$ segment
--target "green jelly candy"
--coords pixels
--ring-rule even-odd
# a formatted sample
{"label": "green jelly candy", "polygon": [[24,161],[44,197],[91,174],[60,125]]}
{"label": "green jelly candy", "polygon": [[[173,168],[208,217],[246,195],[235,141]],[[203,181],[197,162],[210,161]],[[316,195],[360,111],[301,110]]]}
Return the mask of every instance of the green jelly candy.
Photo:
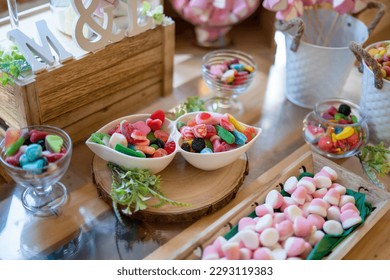
{"label": "green jelly candy", "polygon": [[155,140],[157,138],[154,136],[154,132],[149,132],[147,135],[147,139],[151,141]]}
{"label": "green jelly candy", "polygon": [[150,147],[152,147],[156,150],[159,148],[161,148],[156,144],[151,144]]}
{"label": "green jelly candy", "polygon": [[25,140],[25,138],[24,137],[20,137],[7,149],[5,154],[7,157],[16,154],[20,147],[24,144]]}
{"label": "green jelly candy", "polygon": [[120,144],[116,144],[116,145],[114,149],[119,152],[130,156],[138,157],[142,158],[146,158],[145,154],[143,152],[136,150],[131,149]]}
{"label": "green jelly candy", "polygon": [[235,138],[233,134],[219,125],[214,126],[216,127],[217,135],[223,140],[227,143],[229,144],[233,144],[235,142]]}
{"label": "green jelly candy", "polygon": [[210,140],[211,139],[205,139],[205,141],[206,147],[212,150],[213,150],[213,146]]}
{"label": "green jelly candy", "polygon": [[351,118],[353,122],[354,123],[358,123],[358,118],[354,115],[352,115]]}
{"label": "green jelly candy", "polygon": [[63,138],[57,135],[47,135],[45,139],[45,144],[47,149],[55,153],[59,153],[61,150],[63,143]]}
{"label": "green jelly candy", "polygon": [[178,131],[180,131],[181,127],[186,126],[187,125],[183,122],[179,121],[180,122],[177,122],[176,126]]}
{"label": "green jelly candy", "polygon": [[344,119],[344,115],[340,113],[336,113],[334,117],[335,120],[338,121],[341,119]]}

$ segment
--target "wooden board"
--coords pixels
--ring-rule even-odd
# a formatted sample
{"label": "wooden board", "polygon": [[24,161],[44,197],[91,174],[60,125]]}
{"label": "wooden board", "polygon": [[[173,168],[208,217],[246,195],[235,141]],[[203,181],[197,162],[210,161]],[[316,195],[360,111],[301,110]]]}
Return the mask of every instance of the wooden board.
{"label": "wooden board", "polygon": [[259,177],[250,185],[237,193],[236,199],[217,212],[200,220],[192,225],[148,256],[146,259],[199,259],[203,248],[215,240],[216,237],[227,233],[241,218],[246,216],[253,211],[258,204],[264,203],[266,194],[271,190],[276,188],[280,190],[279,183],[284,183],[287,178],[298,175],[300,167],[304,165],[309,172],[317,172],[325,165],[329,166],[336,170],[339,176],[338,182],[356,191],[365,192],[367,200],[376,208],[369,216],[363,225],[358,228],[333,250],[327,259],[340,259],[346,255],[359,241],[385,214],[390,208],[390,194],[387,192],[375,187],[370,183],[350,171],[331,161],[310,151],[308,146],[305,145],[277,165]]}
{"label": "wooden board", "polygon": [[[194,221],[203,216],[213,213],[228,203],[234,198],[248,171],[248,162],[246,154],[230,165],[214,171],[204,171],[196,168],[187,163],[181,155],[177,154],[172,162],[166,169],[159,173],[161,177],[161,187],[164,194],[169,198],[177,201],[192,204],[188,207],[176,207],[169,205],[165,205],[159,208],[149,208],[132,215],[136,218],[152,222],[167,222],[172,223],[177,222]],[[98,190],[99,194],[110,206],[112,202],[110,196],[112,180],[111,177],[111,172],[107,166],[107,162],[100,158],[95,156],[93,160],[93,178]]]}

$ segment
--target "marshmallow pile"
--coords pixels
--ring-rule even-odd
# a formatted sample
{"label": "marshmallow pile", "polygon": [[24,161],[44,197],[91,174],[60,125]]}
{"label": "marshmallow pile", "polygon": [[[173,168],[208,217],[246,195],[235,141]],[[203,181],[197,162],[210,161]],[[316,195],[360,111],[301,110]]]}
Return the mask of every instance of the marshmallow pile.
{"label": "marshmallow pile", "polygon": [[353,13],[357,13],[361,11],[367,7],[368,0],[263,0],[263,6],[264,8],[271,11],[276,12],[276,18],[280,20],[290,20],[297,17],[301,17],[305,8],[311,8],[326,7],[331,8],[340,14]]}
{"label": "marshmallow pile", "polygon": [[[231,26],[246,18],[256,10],[259,4],[260,0],[171,0],[173,7],[183,18],[199,28],[196,29],[197,36],[199,41],[215,41],[220,36],[228,32]],[[224,28],[211,28],[213,27],[226,27]]]}
{"label": "marshmallow pile", "polygon": [[288,178],[284,185],[284,191],[292,196],[283,196],[276,190],[272,190],[267,194],[264,204],[258,205],[255,209],[256,218],[244,217],[238,221],[238,231],[231,239],[227,240],[221,236],[217,237],[214,242],[205,248],[201,257],[206,260],[219,259],[237,260],[242,259],[246,260],[251,259],[263,260],[306,259],[314,247],[326,234],[336,236],[340,235],[347,229],[362,222],[359,211],[355,205],[354,197],[346,194],[346,188],[335,182],[338,176],[335,170],[326,166],[313,177],[304,176],[299,180],[295,177]]}

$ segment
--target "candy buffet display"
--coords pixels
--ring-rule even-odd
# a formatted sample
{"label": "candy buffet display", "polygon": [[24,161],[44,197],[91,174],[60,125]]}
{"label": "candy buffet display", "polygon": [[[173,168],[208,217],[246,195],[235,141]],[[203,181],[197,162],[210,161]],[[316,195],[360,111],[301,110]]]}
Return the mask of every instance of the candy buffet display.
{"label": "candy buffet display", "polygon": [[305,117],[304,122],[303,133],[305,141],[317,152],[323,155],[334,158],[342,158],[352,156],[359,152],[359,149],[368,141],[369,135],[364,113],[360,109],[360,107],[345,99],[326,99],[315,105],[314,110]]}
{"label": "candy buffet display", "polygon": [[284,182],[282,191],[272,190],[267,193],[264,203],[256,206],[255,210],[250,216],[241,218],[235,228],[224,236],[219,236],[213,240],[211,244],[204,248],[201,258],[205,260],[220,259],[232,260],[237,259],[276,260],[295,259],[315,259],[324,257],[331,252],[334,247],[364,221],[371,211],[371,206],[366,203],[363,195],[350,190],[348,185],[342,185],[338,183],[338,173],[329,166],[324,166],[317,174],[304,173],[298,178],[294,176],[290,177]]}
{"label": "candy buffet display", "polygon": [[367,50],[370,55],[380,64],[381,68],[382,77],[387,80],[390,81],[390,42],[380,42],[374,45],[370,45]]}

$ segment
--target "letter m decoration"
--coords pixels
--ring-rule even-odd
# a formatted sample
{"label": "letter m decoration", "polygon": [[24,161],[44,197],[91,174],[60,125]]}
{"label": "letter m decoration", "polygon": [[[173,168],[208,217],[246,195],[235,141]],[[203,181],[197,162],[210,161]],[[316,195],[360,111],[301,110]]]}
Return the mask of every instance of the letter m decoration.
{"label": "letter m decoration", "polygon": [[[7,33],[7,37],[17,45],[21,53],[23,54],[27,61],[31,66],[32,70],[35,74],[44,71],[47,67],[47,65],[52,65],[55,63],[55,59],[51,51],[50,45],[57,54],[59,58],[59,62],[62,63],[74,58],[73,55],[67,51],[65,49],[54,35],[49,29],[45,20],[41,20],[36,22],[36,26],[40,37],[40,41],[41,45],[37,44],[34,40],[26,36],[23,32],[18,29],[13,29]],[[43,62],[38,59],[40,58]]]}

